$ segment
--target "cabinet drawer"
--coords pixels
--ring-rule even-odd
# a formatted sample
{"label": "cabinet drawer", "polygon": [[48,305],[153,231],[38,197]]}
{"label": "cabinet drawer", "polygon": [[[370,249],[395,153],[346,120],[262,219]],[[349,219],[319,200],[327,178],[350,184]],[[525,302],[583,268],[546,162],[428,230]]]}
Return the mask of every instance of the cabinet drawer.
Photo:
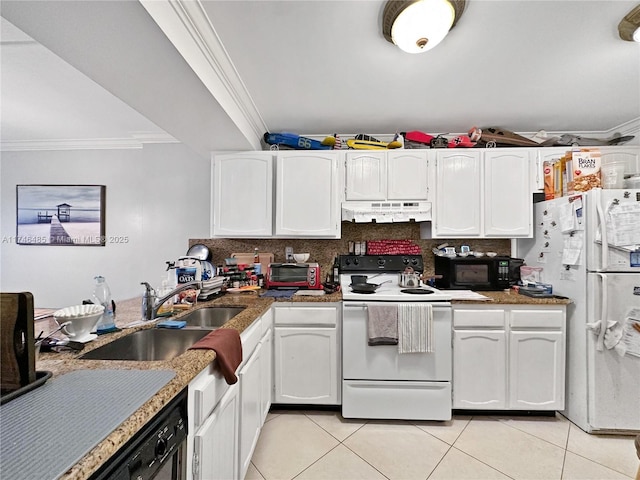
{"label": "cabinet drawer", "polygon": [[275,325],[318,325],[335,326],[337,321],[337,307],[308,307],[275,307]]}
{"label": "cabinet drawer", "polygon": [[511,313],[510,326],[513,328],[550,328],[563,329],[565,315],[563,309],[523,309],[521,310],[513,310]]}
{"label": "cabinet drawer", "polygon": [[471,327],[488,328],[486,327],[504,328],[505,324],[505,311],[502,309],[466,309],[462,310],[454,309],[453,314],[453,325],[455,328],[464,327],[464,328]]}
{"label": "cabinet drawer", "polygon": [[217,368],[212,368],[203,373],[194,381],[192,391],[194,402],[194,426],[197,430],[205,421],[229,387],[224,378]]}

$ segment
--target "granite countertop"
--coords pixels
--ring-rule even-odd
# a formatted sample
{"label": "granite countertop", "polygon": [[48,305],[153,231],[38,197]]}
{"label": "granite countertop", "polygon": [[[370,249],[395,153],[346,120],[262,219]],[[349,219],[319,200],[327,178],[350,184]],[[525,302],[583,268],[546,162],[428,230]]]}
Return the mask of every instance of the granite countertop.
{"label": "granite countertop", "polygon": [[[87,344],[85,348],[80,354],[70,353],[41,353],[36,366],[37,370],[51,371],[54,376],[78,370],[119,369],[142,370],[173,370],[176,376],[106,438],[96,446],[72,468],[61,477],[66,480],[79,480],[87,478],[115,453],[137,432],[157,414],[171,399],[188,386],[195,376],[210,365],[217,355],[212,350],[190,350],[169,361],[129,361],[79,360],[78,356],[135,331],[155,327],[155,322],[150,324],[142,324],[103,336]],[[293,302],[297,303],[334,302],[342,301],[341,292],[319,296],[295,296],[290,299],[260,297],[257,291],[223,295],[217,299],[205,302],[199,302],[191,310],[213,306],[246,306],[244,310],[221,328],[233,328],[242,332],[269,309],[274,302],[281,303]],[[512,291],[481,293],[491,298],[491,301],[453,301],[454,304],[478,303],[483,304],[568,304],[571,300],[551,299],[535,299],[518,294]],[[116,326],[121,327],[140,320],[141,298],[118,302],[116,312]],[[174,316],[177,320],[190,310]],[[36,328],[44,327],[45,333],[49,330],[40,323]]]}
{"label": "granite countertop", "polygon": [[[78,354],[69,352],[59,353],[40,353],[36,366],[37,371],[51,371],[55,376],[78,370],[120,369],[141,370],[173,370],[176,376],[115,430],[60,478],[67,480],[77,480],[89,478],[97,469],[115,453],[137,432],[157,414],[167,403],[187,386],[194,377],[214,361],[216,354],[210,350],[190,350],[169,361],[147,361],[80,360],[79,356],[134,331],[156,327],[154,322],[150,324],[143,324],[117,332],[104,335],[86,345],[84,350]],[[269,309],[274,302],[341,302],[341,294],[337,293],[319,296],[295,296],[291,299],[261,298],[256,291],[225,295],[215,300],[198,303],[190,310],[181,313],[172,318],[178,319],[192,310],[212,306],[243,306],[247,308],[225,324],[222,328],[233,328],[242,332]],[[116,312],[116,326],[121,327],[140,320],[141,312],[141,297],[118,302]],[[44,330],[45,334],[56,326],[51,318],[37,323],[36,330]]]}
{"label": "granite countertop", "polygon": [[509,289],[510,290],[496,291],[483,291],[477,292],[491,299],[489,300],[480,301],[474,300],[453,300],[451,304],[507,304],[530,305],[567,305],[572,303],[572,300],[568,299],[554,298],[534,298],[524,295],[519,294],[515,290]]}

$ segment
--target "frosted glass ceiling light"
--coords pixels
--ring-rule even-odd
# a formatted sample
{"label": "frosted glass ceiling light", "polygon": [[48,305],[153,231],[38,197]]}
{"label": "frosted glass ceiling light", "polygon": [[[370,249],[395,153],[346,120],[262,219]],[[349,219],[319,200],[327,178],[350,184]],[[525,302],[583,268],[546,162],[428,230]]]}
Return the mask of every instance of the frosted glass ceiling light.
{"label": "frosted glass ceiling light", "polygon": [[619,36],[624,40],[631,41],[640,42],[640,5],[638,5],[627,14],[618,25]]}
{"label": "frosted glass ceiling light", "polygon": [[431,49],[440,43],[455,24],[464,10],[466,0],[389,0],[385,6],[383,13],[383,34],[388,41],[396,45],[405,52],[412,53],[421,53]]}

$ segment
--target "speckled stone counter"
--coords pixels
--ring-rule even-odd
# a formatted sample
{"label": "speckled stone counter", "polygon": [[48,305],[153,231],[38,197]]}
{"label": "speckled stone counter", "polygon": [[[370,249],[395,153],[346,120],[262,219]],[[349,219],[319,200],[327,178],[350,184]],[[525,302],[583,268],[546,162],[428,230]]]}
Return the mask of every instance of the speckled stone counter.
{"label": "speckled stone counter", "polygon": [[[190,350],[169,361],[126,361],[82,360],[77,357],[87,352],[137,330],[155,327],[155,323],[140,325],[102,336],[87,344],[81,353],[41,353],[37,365],[37,371],[47,370],[57,375],[80,369],[123,369],[146,370],[173,370],[177,375],[152,398],[92,450],[61,478],[68,480],[78,480],[87,478],[115,453],[137,432],[157,414],[171,399],[185,388],[197,374],[210,365],[215,358],[215,352],[208,350]],[[260,297],[258,291],[226,295],[211,301],[198,303],[194,309],[216,306],[243,306],[247,308],[221,328],[233,328],[242,332],[267,311],[274,302],[312,303],[317,302],[340,302],[342,298],[341,292],[319,296],[295,296],[290,299],[277,299]],[[553,299],[536,299],[520,295],[513,291],[502,292],[481,292],[492,299],[484,302],[470,301],[456,301],[452,303],[539,304],[568,304],[571,300]],[[141,298],[117,302],[116,325],[121,327],[140,320],[141,312]],[[55,326],[51,319],[48,326],[44,323],[37,325],[35,330],[44,329],[45,333]],[[176,320],[188,313],[188,311],[175,315]]]}
{"label": "speckled stone counter", "polygon": [[510,289],[511,290],[497,291],[477,292],[491,299],[491,300],[478,301],[474,300],[453,300],[451,304],[470,304],[474,303],[483,304],[511,304],[534,305],[566,305],[572,303],[572,300],[568,299],[552,298],[534,298],[520,294],[515,291]]}
{"label": "speckled stone counter", "polygon": [[[89,369],[173,370],[177,375],[156,394],[73,467],[60,478],[67,480],[78,480],[87,478],[115,453],[137,432],[157,414],[165,405],[188,385],[195,376],[214,361],[216,354],[210,350],[190,350],[169,361],[128,361],[86,360],[78,359],[79,356],[134,331],[155,327],[155,322],[137,326],[101,336],[96,340],[86,344],[85,349],[79,353],[41,353],[36,366],[37,371],[50,371],[56,376],[76,370]],[[247,308],[221,328],[233,328],[242,332],[269,309],[274,302],[341,302],[341,294],[337,293],[320,296],[296,296],[291,299],[260,298],[258,292],[245,292],[237,294],[228,294],[211,301],[198,303],[194,309],[216,306],[243,306]],[[116,312],[116,324],[119,328],[141,319],[141,298],[135,298],[130,300],[118,302]],[[44,330],[45,334],[56,326],[51,318],[37,323],[36,330]],[[179,313],[174,318],[178,319],[190,311]]]}

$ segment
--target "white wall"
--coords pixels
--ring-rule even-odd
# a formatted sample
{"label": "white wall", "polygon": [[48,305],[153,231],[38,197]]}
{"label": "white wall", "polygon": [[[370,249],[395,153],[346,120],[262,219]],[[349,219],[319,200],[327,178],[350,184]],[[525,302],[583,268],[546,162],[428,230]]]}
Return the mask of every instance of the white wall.
{"label": "white wall", "polygon": [[[139,150],[107,150],[2,152],[0,163],[0,289],[4,292],[29,291],[33,293],[36,307],[63,307],[77,304],[91,296],[95,275],[105,275],[115,301],[140,296],[144,290],[139,282],[146,281],[157,287],[165,270],[165,262],[186,254],[189,238],[208,238],[210,230],[210,161],[198,156],[182,144],[148,145]],[[16,244],[16,184],[89,184],[106,185],[106,246],[41,246]],[[109,242],[109,236],[128,237],[125,243]]]}

